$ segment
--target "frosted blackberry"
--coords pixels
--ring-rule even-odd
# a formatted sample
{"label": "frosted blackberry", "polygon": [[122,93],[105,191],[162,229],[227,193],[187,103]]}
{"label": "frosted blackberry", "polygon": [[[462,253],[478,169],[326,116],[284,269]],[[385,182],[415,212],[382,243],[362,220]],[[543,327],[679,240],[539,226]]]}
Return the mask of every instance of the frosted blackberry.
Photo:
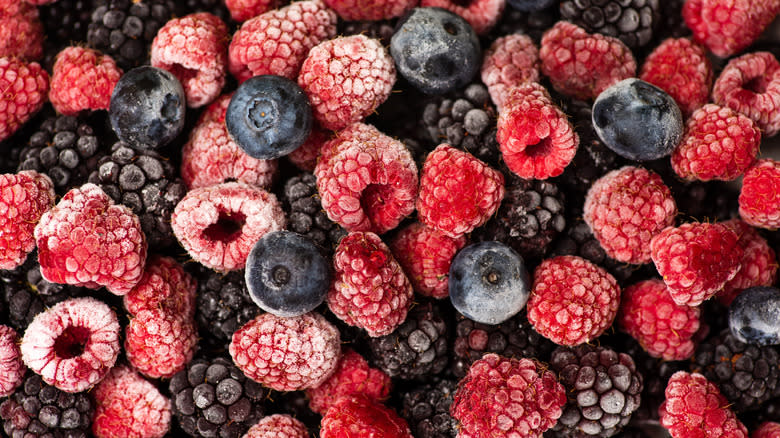
{"label": "frosted blackberry", "polygon": [[356,35],[362,35],[379,40],[385,48],[390,45],[390,41],[393,35],[396,20],[364,21],[345,21],[339,20],[339,30],[338,34],[343,36]]}
{"label": "frosted blackberry", "polygon": [[[499,21],[490,33],[490,41],[497,39],[499,37],[515,33],[522,33],[530,36],[537,46],[539,45],[543,34],[546,30],[552,27],[560,18],[560,16],[557,4],[552,5],[554,6],[545,9],[528,12],[511,7],[507,7],[504,11]],[[490,47],[486,43],[483,47]]]}
{"label": "frosted blackberry", "polygon": [[218,348],[222,348],[230,343],[233,333],[239,328],[262,312],[251,299],[247,290],[243,271],[234,271],[225,275],[200,266],[196,276],[198,285],[197,296],[196,318],[202,339],[208,345]]}
{"label": "frosted blackberry", "polygon": [[415,438],[455,438],[457,434],[457,421],[452,418],[449,412],[457,385],[457,381],[443,379],[436,382],[423,385],[403,394],[399,413],[407,421]]}
{"label": "frosted blackberry", "polygon": [[642,47],[651,42],[654,30],[658,25],[661,10],[660,6],[661,0],[612,0],[608,1],[600,0],[566,0],[560,3],[560,10],[562,18],[584,28],[590,33],[596,32],[618,38],[632,49]]}
{"label": "frosted blackberry", "polygon": [[100,0],[58,0],[58,1],[39,7],[40,18],[47,38],[44,43],[44,58],[42,64],[50,73],[56,57],[61,49],[69,45],[83,44],[87,39],[87,29],[91,19],[91,14]]}
{"label": "frosted blackberry", "polygon": [[682,7],[686,0],[666,0],[663,2],[664,10],[655,33],[655,40],[659,43],[667,38],[676,38],[689,37],[692,31],[686,25],[682,15]]}
{"label": "frosted blackberry", "polygon": [[322,207],[316,184],[316,177],[310,173],[302,173],[291,178],[285,182],[281,198],[287,215],[287,229],[306,236],[325,249],[330,253],[334,251],[339,241],[347,234],[344,229],[330,220]]}

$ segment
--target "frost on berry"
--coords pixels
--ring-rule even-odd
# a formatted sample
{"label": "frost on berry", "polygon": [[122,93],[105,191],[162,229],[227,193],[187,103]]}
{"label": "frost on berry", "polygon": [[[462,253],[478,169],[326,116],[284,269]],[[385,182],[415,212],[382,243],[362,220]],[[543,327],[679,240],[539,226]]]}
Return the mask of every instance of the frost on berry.
{"label": "frost on berry", "polygon": [[540,77],[540,63],[538,49],[531,38],[526,35],[517,33],[501,37],[495,40],[484,54],[481,70],[481,79],[487,87],[492,100],[501,113],[506,98],[511,88],[525,82],[538,82]]}
{"label": "frost on berry", "polygon": [[185,315],[171,314],[162,309],[154,309],[141,311],[132,318],[126,329],[125,342],[125,349],[128,361],[141,373],[152,378],[169,378],[185,367],[193,357],[197,344],[197,330],[193,320]]}
{"label": "frost on berry", "polygon": [[715,55],[722,58],[726,58],[742,51],[755,41],[780,10],[780,5],[774,0],[733,0],[729,1],[713,0],[689,0],[684,3],[681,12],[687,26],[693,33],[694,38],[703,44]]}
{"label": "frost on berry", "polygon": [[75,116],[82,110],[108,110],[113,90],[122,75],[122,71],[111,57],[103,54],[96,50],[75,46],[63,49],[57,56],[53,68],[53,74],[51,78],[49,98],[56,111],[62,114]]}
{"label": "frost on berry", "polygon": [[246,432],[243,438],[309,438],[309,433],[305,426],[302,422],[291,416],[286,414],[273,414],[263,418]]}
{"label": "frost on berry", "polygon": [[49,88],[49,75],[37,62],[26,63],[20,59],[13,57],[0,57],[0,90],[5,90],[0,96],[0,141],[4,140],[9,137],[42,108],[45,102]]}
{"label": "frost on berry", "polygon": [[770,159],[761,159],[756,162],[745,173],[738,200],[739,204],[739,216],[748,224],[759,228],[774,229],[780,227],[780,162]]}
{"label": "frost on berry", "polygon": [[22,264],[28,255],[35,247],[34,230],[42,215],[54,205],[55,195],[51,179],[46,175],[31,171],[22,171],[17,174],[0,174],[0,269],[13,269]]}
{"label": "frost on berry", "polygon": [[0,325],[0,398],[11,395],[14,391],[22,382],[26,369],[22,359],[20,349],[17,343],[17,333],[13,328],[4,325]]}
{"label": "frost on berry", "polygon": [[195,279],[173,258],[156,255],[152,255],[147,261],[146,269],[139,283],[123,298],[125,308],[130,315],[135,315],[144,310],[161,309],[171,314],[181,315],[191,319],[195,316],[195,298],[197,285]]}

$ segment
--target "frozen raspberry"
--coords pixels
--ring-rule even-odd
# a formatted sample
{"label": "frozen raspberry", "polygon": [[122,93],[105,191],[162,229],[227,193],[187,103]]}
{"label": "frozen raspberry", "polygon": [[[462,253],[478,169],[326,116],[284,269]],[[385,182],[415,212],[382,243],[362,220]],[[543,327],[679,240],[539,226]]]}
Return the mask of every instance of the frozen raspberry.
{"label": "frozen raspberry", "polygon": [[328,307],[335,315],[348,324],[365,329],[372,338],[389,334],[404,321],[412,301],[413,291],[411,284],[402,269],[388,248],[376,234],[369,232],[352,232],[340,241],[333,257],[334,272],[327,298]]}
{"label": "frozen raspberry", "polygon": [[747,438],[748,434],[746,429],[729,407],[729,402],[720,392],[715,384],[709,381],[702,374],[679,371],[671,376],[665,390],[665,400],[659,408],[660,422],[666,428],[673,438]]}
{"label": "frozen raspberry", "polygon": [[733,59],[728,63],[715,81],[712,92],[712,99],[716,104],[728,107],[751,118],[761,128],[763,136],[770,137],[780,131],[780,62],[769,52],[753,52]]}
{"label": "frozen raspberry", "polygon": [[420,7],[438,7],[446,9],[464,18],[471,26],[477,34],[484,34],[494,27],[503,14],[506,4],[506,0],[473,0],[469,1],[453,0],[420,0]]}
{"label": "frozen raspberry", "polygon": [[237,330],[233,335],[229,350],[235,364],[251,379],[269,388],[279,391],[289,391],[302,390],[320,385],[335,371],[340,355],[340,335],[338,329],[330,323],[319,313],[311,312],[300,316],[285,318],[268,313],[261,314]]}
{"label": "frozen raspberry", "polygon": [[331,220],[352,231],[369,231],[383,233],[396,227],[401,220],[413,212],[418,188],[417,166],[407,148],[400,142],[380,132],[373,126],[356,122],[324,145],[314,173],[317,178],[317,185],[323,208]]}
{"label": "frozen raspberry", "polygon": [[418,219],[423,223],[440,231],[445,235],[456,238],[465,234],[484,224],[497,210],[505,194],[503,175],[469,153],[456,149],[445,143],[440,145],[428,155],[423,166],[420,182],[420,192],[417,201]]}
{"label": "frozen raspberry", "polygon": [[169,314],[181,315],[189,319],[195,318],[195,297],[197,285],[193,277],[173,258],[156,255],[152,255],[148,259],[142,278],[139,282],[124,298],[124,307],[130,315],[135,315],[144,310],[151,310],[160,309]]}
{"label": "frozen raspberry", "polygon": [[596,34],[589,34],[583,29],[566,21],[560,21],[544,34],[541,43],[540,54],[542,73],[548,77],[556,90],[564,95],[582,100],[594,99],[609,86],[628,78],[634,77],[637,65],[629,48],[617,38]]}
{"label": "frozen raspberry", "polygon": [[751,438],[780,438],[780,423],[767,421],[761,424],[757,429],[752,432]]}
{"label": "frozen raspberry", "polygon": [[263,190],[243,183],[232,182],[192,190],[178,203],[171,217],[173,231],[180,243],[195,260],[207,267],[222,272],[243,269],[250,251],[255,242],[268,232],[282,230],[286,222],[284,211],[274,195]]}
{"label": "frozen raspberry", "polygon": [[492,100],[500,113],[507,95],[512,87],[527,82],[538,82],[540,78],[540,63],[538,49],[531,38],[523,34],[511,34],[496,39],[484,54],[481,70],[481,80],[487,87]]}
{"label": "frozen raspberry", "polygon": [[567,117],[551,100],[550,96],[544,87],[534,82],[529,82],[510,89],[504,100],[504,105],[497,122],[498,131],[496,136],[503,159],[509,169],[523,179],[544,179],[560,175],[575,156],[579,143],[579,139]]}
{"label": "frozen raspberry", "polygon": [[687,223],[677,227],[669,227],[654,236],[650,244],[651,256],[657,270],[661,275],[674,301],[681,305],[696,306],[712,296],[736,275],[741,266],[743,250],[739,244],[737,234],[723,224],[699,223]]}
{"label": "frozen raspberry", "polygon": [[84,391],[100,381],[113,366],[120,351],[119,336],[120,328],[116,314],[105,303],[90,297],[68,299],[60,302],[36,316],[25,331],[20,348],[24,362],[30,369],[41,376],[45,382],[61,390],[74,393]]}
{"label": "frozen raspberry", "polygon": [[34,171],[22,171],[17,174],[0,174],[0,269],[13,269],[22,264],[30,252],[35,248],[34,229],[43,214],[51,208],[54,203],[55,195],[52,181],[47,175],[38,173]]}
{"label": "frozen raspberry", "polygon": [[650,356],[657,357],[667,360],[684,360],[690,358],[694,352],[695,345],[693,338],[700,326],[700,308],[676,304],[663,281],[659,279],[649,279],[632,285],[623,290],[618,321],[620,327],[634,338]]}
{"label": "frozen raspberry", "polygon": [[379,369],[370,367],[367,361],[358,353],[350,349],[345,349],[333,374],[319,386],[306,390],[306,395],[309,401],[309,408],[316,413],[325,414],[332,405],[341,397],[357,395],[361,395],[380,403],[389,397],[391,386],[391,381],[389,376]]}
{"label": "frozen raspberry", "polygon": [[272,74],[295,79],[310,49],[318,44],[335,36],[337,17],[334,11],[327,8],[321,0],[307,0],[292,3],[288,6],[270,11],[246,21],[234,35],[229,47],[229,71],[241,82],[253,76]]}
{"label": "frozen raspberry", "polygon": [[147,255],[147,243],[138,218],[130,209],[123,205],[114,205],[112,199],[96,185],[90,183],[71,190],[49,211],[44,214],[35,229],[35,237],[38,249],[38,257],[43,277],[50,282],[68,284],[96,289],[103,286],[116,295],[123,295],[129,292],[141,278]]}
{"label": "frozen raspberry", "polygon": [[49,84],[49,77],[46,71],[37,63],[27,63],[15,57],[0,57],[0,90],[5,90],[0,96],[0,141],[4,140],[9,137],[43,107],[46,100]]}
{"label": "frozen raspberry", "polygon": [[713,81],[713,71],[711,63],[707,57],[704,48],[687,38],[670,38],[665,40],[650,53],[645,60],[639,76],[643,80],[664,90],[674,99],[686,117],[690,116],[693,111],[707,103]]}
{"label": "frozen raspberry", "polygon": [[509,437],[541,437],[543,432],[555,425],[566,402],[566,393],[564,388],[557,380],[556,375],[534,360],[523,358],[505,358],[490,352],[471,365],[466,376],[459,382],[450,411],[452,415],[459,423],[459,436],[472,438]]}
{"label": "frozen raspberry", "polygon": [[324,130],[315,124],[314,125],[311,132],[305,142],[291,153],[287,155],[289,161],[301,170],[308,172],[313,172],[316,166],[317,159],[324,144],[329,140],[331,136],[329,132]]}
{"label": "frozen raspberry", "polygon": [[126,329],[124,346],[128,361],[141,373],[152,378],[169,378],[184,368],[193,357],[197,343],[197,331],[193,319],[187,316],[167,312],[163,309],[153,309],[151,310],[142,310],[132,317]]}
{"label": "frozen raspberry", "polygon": [[[6,397],[12,394],[18,386],[22,383],[26,369],[22,359],[18,343],[17,334],[13,328],[5,325],[0,325],[0,398]],[[389,393],[389,379],[388,377],[387,386]]]}
{"label": "frozen raspberry", "polygon": [[209,103],[218,97],[225,83],[225,76],[227,69],[227,49],[229,38],[227,26],[220,18],[209,13],[201,12],[170,20],[159,30],[151,45],[151,65],[169,71],[180,81],[185,93],[188,107],[197,108]]}
{"label": "frozen raspberry", "polygon": [[739,204],[739,215],[748,224],[760,228],[775,229],[780,227],[780,162],[770,159],[762,159],[757,161],[745,172],[738,200]]}
{"label": "frozen raspberry", "polygon": [[588,342],[601,335],[612,323],[617,313],[620,300],[620,289],[614,277],[602,268],[578,256],[558,256],[543,261],[534,272],[534,282],[527,305],[529,321],[538,333],[560,345],[573,346]]}
{"label": "frozen raspberry", "polygon": [[264,417],[257,423],[250,428],[242,438],[308,438],[310,435],[304,424],[300,421],[289,415],[283,414],[275,414]]}
{"label": "frozen raspberry", "polygon": [[376,110],[388,97],[396,80],[395,66],[392,58],[379,40],[360,35],[353,35],[325,41],[312,48],[302,65],[297,81],[309,98],[315,118],[324,129],[339,130],[362,120]]}
{"label": "frozen raspberry", "polygon": [[408,425],[395,411],[377,402],[366,397],[357,395],[350,397],[344,397],[335,402],[322,419],[320,433],[320,438],[339,438],[352,436],[361,437],[413,438]]}
{"label": "frozen raspberry", "polygon": [[225,5],[229,11],[232,19],[235,21],[240,23],[264,13],[277,7],[278,0],[224,0]]}
{"label": "frozen raspberry", "polygon": [[112,58],[95,50],[76,46],[63,49],[57,56],[53,68],[53,73],[50,84],[49,98],[55,109],[61,114],[74,116],[83,110],[93,110],[108,109],[112,92],[122,73]]}
{"label": "frozen raspberry", "polygon": [[739,238],[738,242],[744,251],[741,261],[741,269],[737,272],[736,276],[727,282],[716,294],[719,301],[726,306],[730,305],[734,298],[747,288],[759,286],[770,286],[774,284],[777,278],[778,265],[775,252],[764,238],[753,228],[745,222],[739,219],[733,219],[722,223],[737,234]]}
{"label": "frozen raspberry", "polygon": [[325,4],[336,12],[342,20],[351,21],[376,21],[389,19],[401,16],[418,4],[418,0],[324,0]]}
{"label": "frozen raspberry", "polygon": [[0,7],[0,57],[18,57],[30,61],[39,60],[43,54],[44,30],[39,17],[38,8],[17,0],[17,6],[6,9]]}
{"label": "frozen raspberry", "polygon": [[218,122],[223,124],[225,123],[226,111],[234,92],[230,92],[220,96],[205,108],[198,119],[196,126],[206,125],[209,122]]}
{"label": "frozen raspberry", "polygon": [[651,259],[649,246],[651,239],[665,228],[674,224],[677,208],[675,201],[669,189],[657,173],[631,165],[608,173],[593,183],[586,196],[583,217],[608,256],[620,262],[635,264],[649,263]]}

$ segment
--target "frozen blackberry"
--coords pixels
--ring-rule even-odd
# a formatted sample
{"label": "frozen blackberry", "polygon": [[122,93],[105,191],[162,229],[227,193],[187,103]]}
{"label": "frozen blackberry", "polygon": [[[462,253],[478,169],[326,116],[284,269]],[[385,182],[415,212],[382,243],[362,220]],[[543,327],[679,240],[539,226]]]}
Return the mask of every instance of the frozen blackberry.
{"label": "frozen blackberry", "polygon": [[489,47],[489,43],[498,38],[507,35],[517,33],[522,33],[530,36],[537,46],[539,45],[544,32],[553,26],[560,18],[557,2],[552,6],[542,10],[528,12],[513,8],[508,5],[504,11],[500,20],[490,33],[490,37],[482,47]]}
{"label": "frozen blackberry", "polygon": [[394,31],[396,19],[392,20],[368,21],[339,21],[339,35],[347,36],[352,35],[362,35],[379,40],[384,47],[389,47]]}
{"label": "frozen blackberry", "polygon": [[51,73],[56,56],[65,46],[83,44],[87,41],[87,29],[90,22],[92,12],[95,8],[95,0],[58,0],[58,1],[39,7],[40,18],[42,22],[46,36],[44,43],[44,53],[42,65]]}
{"label": "frozen blackberry", "polygon": [[177,15],[182,16],[197,12],[208,12],[220,18],[226,23],[231,24],[232,21],[230,13],[225,4],[225,0],[184,0],[178,4],[180,10],[179,10]]}
{"label": "frozen blackberry", "polygon": [[643,47],[652,41],[654,29],[658,26],[660,18],[660,0],[566,0],[560,3],[561,18],[584,28],[590,33],[596,32],[618,38],[632,49]]}
{"label": "frozen blackberry", "polygon": [[283,188],[282,201],[287,214],[287,229],[309,237],[315,242],[330,253],[334,251],[339,242],[346,234],[346,230],[330,220],[322,207],[316,184],[316,177],[310,173],[302,173],[286,181]]}
{"label": "frozen blackberry", "polygon": [[[686,182],[676,180],[668,185],[679,209],[679,216],[683,222],[698,221],[715,222],[727,220],[738,216],[738,193],[733,186],[721,181],[714,181],[704,182],[700,181]],[[668,177],[663,180],[669,181]]]}
{"label": "frozen blackberry", "polygon": [[780,422],[780,398],[776,397],[761,404],[758,410],[748,412],[740,415],[740,419],[748,428],[748,430],[755,430],[764,422],[769,421],[776,422]]}
{"label": "frozen blackberry", "polygon": [[457,421],[450,416],[450,407],[452,403],[454,393],[457,387],[457,382],[453,380],[442,379],[437,382],[425,384],[403,394],[399,414],[406,420],[410,427],[414,437],[419,438],[455,438],[457,434]]}
{"label": "frozen blackberry", "polygon": [[[659,24],[655,32],[655,40],[659,43],[667,38],[676,38],[689,37],[692,32],[687,26],[682,15],[682,7],[686,0],[665,0],[663,3],[663,12],[660,19]],[[749,53],[754,50],[748,50]]]}

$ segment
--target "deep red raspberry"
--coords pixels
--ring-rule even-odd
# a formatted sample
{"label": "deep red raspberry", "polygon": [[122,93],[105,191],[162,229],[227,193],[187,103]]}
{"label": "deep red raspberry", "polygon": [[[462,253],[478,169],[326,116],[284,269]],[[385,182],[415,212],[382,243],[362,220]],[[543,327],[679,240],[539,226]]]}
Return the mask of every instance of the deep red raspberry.
{"label": "deep red raspberry", "polygon": [[41,109],[46,100],[49,84],[49,77],[46,71],[37,63],[26,63],[18,58],[10,57],[0,57],[0,90],[5,90],[0,96],[0,141],[4,140],[9,137]]}
{"label": "deep red raspberry", "polygon": [[464,18],[471,26],[477,34],[484,34],[494,27],[501,17],[506,6],[506,0],[474,0],[465,2],[457,0],[420,0],[420,7],[438,7],[446,9]]}
{"label": "deep red raspberry", "polygon": [[659,408],[660,422],[669,432],[673,438],[747,438],[749,433],[729,407],[729,402],[720,392],[715,384],[709,381],[702,374],[678,371],[670,378],[665,391],[665,400]]}
{"label": "deep red raspberry", "polygon": [[128,361],[141,373],[152,378],[169,378],[184,368],[194,355],[197,344],[197,329],[192,318],[187,316],[170,313],[163,309],[153,309],[151,310],[142,310],[132,317],[126,329],[124,346]]}
{"label": "deep red raspberry", "polygon": [[324,144],[331,139],[331,133],[324,130],[315,124],[309,136],[302,145],[286,156],[288,160],[297,167],[302,170],[308,172],[313,172],[316,166],[317,159]]}
{"label": "deep red raspberry", "polygon": [[582,100],[594,99],[608,87],[624,79],[634,77],[637,65],[630,49],[618,39],[598,34],[589,34],[583,29],[569,22],[560,21],[544,34],[541,43],[540,54],[542,73],[547,76],[556,90],[567,96]]}
{"label": "deep red raspberry", "polygon": [[96,185],[90,183],[71,190],[49,211],[43,215],[34,232],[38,251],[38,257],[43,277],[51,282],[69,284],[96,289],[103,286],[116,295],[123,295],[129,292],[141,278],[147,255],[147,243],[138,218],[129,208],[121,204],[115,205],[111,198]]}
{"label": "deep red raspberry", "polygon": [[748,224],[760,228],[775,229],[780,227],[780,162],[770,159],[762,159],[757,161],[745,172],[738,200],[740,217]]}
{"label": "deep red raspberry", "polygon": [[774,284],[777,278],[778,264],[775,251],[771,248],[766,240],[752,227],[740,219],[733,219],[722,223],[732,229],[739,237],[738,243],[742,246],[744,251],[741,261],[741,269],[737,272],[736,276],[727,282],[716,294],[717,299],[726,306],[730,305],[734,298],[747,288],[758,286],[770,286]]}
{"label": "deep red raspberry", "polygon": [[338,329],[330,323],[319,313],[311,312],[303,315],[289,318],[278,317],[270,313],[263,313],[237,330],[233,335],[229,350],[234,362],[249,378],[274,390],[283,391],[301,390],[320,385],[335,371],[340,355],[340,335]]}
{"label": "deep red raspberry", "polygon": [[192,190],[178,203],[171,217],[171,226],[175,235],[186,251],[197,261],[207,267],[222,272],[243,269],[252,246],[266,233],[283,229],[286,222],[285,214],[275,196],[261,189],[242,183],[231,182]]}
{"label": "deep red raspberry", "polygon": [[340,398],[326,413],[321,422],[320,438],[334,438],[353,437],[365,438],[372,437],[413,438],[408,425],[396,412],[378,402],[362,396],[354,396]]}
{"label": "deep red raspberry", "polygon": [[499,115],[498,122],[497,140],[504,161],[509,169],[523,179],[543,179],[560,175],[575,156],[579,143],[579,139],[567,117],[552,101],[545,88],[533,81],[511,88],[504,100],[504,106]]}
{"label": "deep red raspberry", "polygon": [[22,171],[17,174],[0,174],[0,269],[13,269],[22,264],[30,252],[35,248],[34,229],[43,214],[50,209],[54,203],[55,195],[51,179],[46,175],[31,171]]}
{"label": "deep red raspberry", "polygon": [[335,36],[337,19],[336,13],[327,8],[321,0],[303,0],[279,9],[272,10],[246,21],[234,35],[229,47],[229,71],[241,82],[256,75],[272,74],[295,79],[310,49],[318,44]]}
{"label": "deep red raspberry", "polygon": [[650,263],[651,259],[649,244],[652,238],[665,228],[674,224],[677,211],[676,203],[669,189],[657,173],[638,167],[626,166],[620,169],[611,171],[594,182],[589,190],[585,199],[583,217],[608,256],[625,263],[638,264]]}
{"label": "deep red raspberry", "polygon": [[75,115],[84,110],[93,110],[108,109],[112,92],[122,73],[112,58],[97,51],[90,49],[76,46],[67,47],[57,54],[50,85],[49,98],[54,107],[59,113],[67,115]]}
{"label": "deep red raspberry", "polygon": [[365,329],[371,338],[389,334],[404,321],[412,301],[413,291],[411,284],[402,269],[388,248],[376,234],[369,232],[351,232],[340,241],[333,258],[334,272],[327,298],[328,307],[335,315],[348,324]]}
{"label": "deep red raspberry", "polygon": [[44,31],[39,15],[38,8],[17,0],[17,4],[13,7],[7,8],[0,8],[0,57],[18,57],[30,61],[35,61],[40,59],[43,53]]}
{"label": "deep red raspberry", "polygon": [[738,236],[730,229],[722,224],[708,223],[687,223],[677,227],[669,227],[654,236],[650,244],[651,256],[657,270],[661,275],[674,301],[681,305],[696,306],[714,295],[728,281],[734,277],[740,268],[743,250],[738,241]]}
{"label": "deep red raspberry", "polygon": [[487,87],[493,102],[501,113],[507,95],[512,87],[527,82],[538,82],[540,77],[540,63],[538,49],[531,38],[523,34],[516,33],[497,38],[484,54],[481,70],[481,80]]}
{"label": "deep red raspberry", "polygon": [[323,146],[314,173],[323,208],[330,219],[351,231],[368,231],[383,233],[394,228],[407,216],[413,212],[418,189],[417,167],[408,149],[400,142],[380,132],[373,126],[357,123],[340,132]]}
{"label": "deep red raspberry", "polygon": [[230,13],[233,20],[240,23],[276,8],[278,4],[278,0],[225,0],[224,2]]}
{"label": "deep red raspberry", "polygon": [[[23,381],[26,368],[22,360],[21,353],[18,343],[17,334],[13,328],[4,325],[0,325],[0,398],[10,396],[14,391]],[[389,377],[388,379],[388,391],[389,389]]]}
{"label": "deep red raspberry", "polygon": [[751,438],[780,438],[780,423],[766,421],[759,426],[751,435]]}
{"label": "deep red raspberry", "polygon": [[420,190],[416,205],[418,212],[418,219],[423,223],[440,231],[445,235],[456,238],[470,232],[485,223],[497,210],[505,194],[503,175],[469,153],[456,149],[445,143],[440,145],[428,155],[423,166],[420,182]]}
{"label": "deep red raspberry", "polygon": [[193,319],[195,314],[195,298],[197,285],[193,277],[173,258],[161,256],[156,254],[149,257],[142,277],[138,284],[124,297],[124,307],[130,315],[135,315],[144,310],[151,310],[160,309],[170,314],[180,315],[188,319]]}
{"label": "deep red raspberry", "polygon": [[459,435],[475,438],[508,437],[541,437],[543,432],[555,425],[566,402],[566,392],[554,373],[538,362],[524,358],[507,358],[491,353],[485,355],[471,365],[466,376],[459,382],[450,410],[451,414],[459,423]]}
{"label": "deep red raspberry", "polygon": [[218,97],[224,85],[227,68],[227,50],[229,38],[228,29],[224,22],[213,14],[201,12],[170,20],[159,30],[151,45],[151,65],[171,72],[180,81],[185,93],[188,107],[197,108],[209,103]]}
{"label": "deep red raspberry", "polygon": [[324,0],[327,6],[333,9],[343,20],[352,21],[375,21],[389,19],[401,16],[418,4],[418,0]]}
{"label": "deep red raspberry", "polygon": [[120,351],[119,337],[120,328],[116,314],[107,304],[90,297],[68,299],[60,302],[36,316],[25,331],[20,348],[24,362],[30,369],[40,375],[45,382],[67,392],[81,392],[93,386],[103,378],[113,366]]}
{"label": "deep red raspberry", "polygon": [[264,417],[257,423],[250,428],[242,438],[308,438],[310,435],[304,424],[290,415],[282,414],[275,414]]}
{"label": "deep red raspberry", "polygon": [[655,48],[645,60],[639,76],[643,80],[657,86],[669,94],[676,102],[686,117],[690,116],[696,109],[707,103],[712,85],[714,75],[711,63],[707,57],[704,48],[687,38],[668,38]]}
{"label": "deep red raspberry", "polygon": [[676,304],[663,281],[659,279],[649,279],[632,285],[623,290],[621,299],[620,312],[617,320],[620,327],[634,338],[650,356],[661,358],[665,360],[684,360],[690,358],[694,352],[695,344],[693,338],[700,326],[700,308]]}

